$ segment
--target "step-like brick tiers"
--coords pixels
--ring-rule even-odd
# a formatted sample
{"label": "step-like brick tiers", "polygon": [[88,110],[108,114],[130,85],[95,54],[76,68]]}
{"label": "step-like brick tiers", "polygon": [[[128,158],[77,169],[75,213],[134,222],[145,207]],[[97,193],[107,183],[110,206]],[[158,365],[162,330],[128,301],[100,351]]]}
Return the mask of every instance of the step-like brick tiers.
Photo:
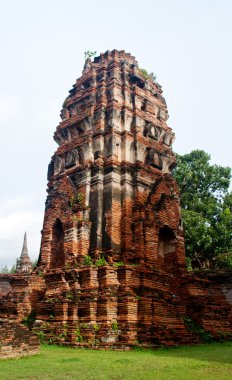
{"label": "step-like brick tiers", "polygon": [[38,313],[37,330],[42,329],[51,341],[69,345],[95,347],[130,347],[136,345],[150,346],[188,344],[199,342],[202,337],[190,330],[186,324],[186,318],[191,318],[215,338],[231,338],[232,309],[230,299],[226,299],[224,295],[231,294],[232,282],[227,276],[221,276],[220,281],[216,278],[201,278],[182,272],[175,276],[171,276],[163,272],[128,265],[124,267],[116,268],[108,266],[99,268],[89,267],[59,273],[59,277],[53,273],[46,273],[45,279],[47,290],[41,303],[37,303]]}
{"label": "step-like brick tiers", "polygon": [[[185,319],[190,319],[202,329],[216,339],[231,339],[232,328],[232,304],[231,300],[232,286],[231,276],[227,274],[215,275],[195,275],[183,271],[171,275],[167,273],[153,269],[148,269],[143,266],[129,265],[117,268],[108,265],[99,268],[92,266],[66,270],[56,269],[50,270],[45,274],[27,276],[27,281],[21,276],[8,276],[13,291],[0,299],[0,317],[3,322],[14,316],[15,320],[10,324],[18,326],[20,321],[25,320],[32,310],[36,317],[34,331],[47,342],[68,345],[94,348],[126,348],[140,345],[148,347],[167,346],[196,343],[202,341],[202,335],[190,329]],[[10,325],[5,325],[7,332]],[[24,341],[22,333],[22,346]],[[6,336],[14,337],[15,334]]]}

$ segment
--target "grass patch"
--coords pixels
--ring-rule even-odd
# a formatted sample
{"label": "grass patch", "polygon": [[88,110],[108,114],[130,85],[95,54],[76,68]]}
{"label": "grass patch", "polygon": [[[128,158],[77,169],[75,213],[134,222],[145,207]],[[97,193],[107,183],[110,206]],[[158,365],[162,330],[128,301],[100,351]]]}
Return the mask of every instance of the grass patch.
{"label": "grass patch", "polygon": [[199,380],[204,378],[208,380],[230,380],[232,377],[232,342],[225,342],[223,343],[217,343],[186,347],[181,347],[169,349],[147,350],[135,349],[135,350],[123,352],[119,351],[99,351],[83,349],[67,348],[63,347],[42,345],[40,354],[35,356],[16,359],[0,360],[0,380],[37,380],[41,379],[46,380],[59,380],[63,379],[68,380],[102,380],[106,379],[113,380],[182,380]]}

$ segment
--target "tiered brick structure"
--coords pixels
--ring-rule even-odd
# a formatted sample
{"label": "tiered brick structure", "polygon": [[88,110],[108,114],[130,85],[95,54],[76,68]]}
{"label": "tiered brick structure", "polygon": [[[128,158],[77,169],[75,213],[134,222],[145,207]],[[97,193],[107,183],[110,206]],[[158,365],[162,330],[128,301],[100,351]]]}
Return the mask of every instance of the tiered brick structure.
{"label": "tiered brick structure", "polygon": [[51,161],[48,174],[49,180],[48,191],[39,265],[47,270],[56,268],[73,267],[82,263],[85,256],[90,255],[93,261],[103,255],[109,264],[122,261],[126,264],[140,264],[162,270],[184,266],[184,244],[179,212],[178,189],[171,173],[175,160],[171,147],[173,133],[166,123],[168,116],[166,104],[162,94],[161,86],[153,82],[152,78],[144,74],[133,57],[123,51],[114,51],[103,54],[92,62],[89,58],[86,62],[82,77],[77,80],[65,101],[61,114],[62,120],[55,133],[54,137],[59,146]]}
{"label": "tiered brick structure", "polygon": [[[82,76],[76,82],[65,101],[61,114],[62,120],[55,133],[54,137],[59,146],[50,163],[48,173],[49,181],[40,257],[38,266],[45,274],[47,290],[44,300],[45,305],[41,319],[47,314],[47,303],[53,299],[57,300],[55,308],[52,312],[65,322],[69,320],[76,323],[93,324],[100,323],[102,329],[101,342],[117,341],[119,336],[112,336],[112,324],[120,327],[122,342],[135,342],[138,338],[137,323],[145,342],[148,338],[147,325],[151,328],[151,300],[149,295],[139,302],[146,280],[145,271],[152,277],[155,271],[164,272],[177,272],[184,266],[184,244],[179,212],[178,189],[171,173],[175,160],[171,147],[173,133],[166,123],[168,113],[161,87],[142,71],[133,57],[123,51],[109,51],[92,60],[87,59]],[[69,297],[66,305],[58,303],[61,291]],[[90,259],[95,265],[108,264],[101,268],[87,265]],[[72,298],[80,297],[79,302],[70,302]],[[88,331],[94,340],[96,336]]]}
{"label": "tiered brick structure", "polygon": [[197,342],[202,339],[204,331],[214,337],[224,336],[229,337],[232,332],[232,286],[230,277],[197,277],[186,272],[185,265],[184,245],[177,186],[171,173],[176,161],[172,151],[173,133],[167,125],[168,112],[161,88],[145,71],[140,69],[133,56],[122,51],[115,50],[96,57],[93,62],[87,58],[82,76],[76,82],[65,101],[61,114],[62,121],[57,128],[54,137],[59,146],[53,157],[48,170],[48,191],[38,266],[31,275],[21,275],[9,280],[10,291],[5,278],[2,281],[2,298],[0,302],[0,317],[5,318],[13,315],[15,320],[19,321],[26,317],[36,316],[35,328],[40,335],[51,342],[92,347],[121,347],[141,344],[150,346]]}

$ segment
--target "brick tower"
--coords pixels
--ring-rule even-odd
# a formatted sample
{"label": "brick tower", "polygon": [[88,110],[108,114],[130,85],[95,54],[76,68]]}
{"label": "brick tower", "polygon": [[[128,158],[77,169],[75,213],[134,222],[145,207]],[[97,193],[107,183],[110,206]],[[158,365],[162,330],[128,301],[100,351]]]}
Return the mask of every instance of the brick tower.
{"label": "brick tower", "polygon": [[87,58],[82,75],[76,82],[64,102],[61,114],[62,121],[55,132],[54,137],[59,146],[51,161],[48,171],[48,193],[42,237],[41,253],[39,265],[48,269],[74,267],[82,263],[85,256],[90,256],[94,262],[100,257],[104,257],[108,264],[118,263],[152,266],[164,270],[181,266],[184,261],[184,247],[181,228],[177,187],[171,173],[175,160],[172,150],[173,133],[166,123],[168,116],[166,103],[162,95],[161,86],[153,81],[151,76],[139,68],[135,58],[123,51],[114,51],[103,54],[93,60]]}
{"label": "brick tower", "polygon": [[82,76],[75,83],[64,103],[61,114],[62,120],[55,133],[54,137],[59,146],[52,158],[48,171],[48,192],[42,234],[41,249],[37,267],[30,273],[20,273],[13,275],[0,275],[0,318],[7,322],[9,318],[18,323],[35,320],[34,329],[43,340],[60,344],[89,347],[129,347],[140,344],[148,346],[184,344],[202,341],[204,336],[217,338],[224,337],[231,338],[232,326],[231,275],[210,275],[187,272],[185,268],[184,241],[179,209],[178,190],[171,173],[176,161],[172,151],[173,133],[166,123],[168,115],[161,88],[145,70],[141,70],[133,57],[123,51],[114,51],[99,55],[93,61],[86,59]]}
{"label": "brick tower", "polygon": [[[171,314],[168,305],[157,308],[158,291],[167,292],[172,300],[170,279],[164,286],[165,274],[178,274],[185,265],[183,232],[181,227],[177,184],[170,173],[176,162],[171,147],[174,135],[167,125],[168,112],[161,88],[146,71],[140,69],[134,57],[122,51],[112,50],[93,59],[86,60],[83,72],[65,99],[61,113],[61,122],[55,132],[54,137],[59,146],[48,167],[48,191],[39,261],[36,271],[44,276],[46,289],[43,298],[34,307],[39,321],[46,321],[44,332],[50,339],[63,340],[66,344],[97,345],[115,345],[164,342],[162,318],[168,318],[161,313]],[[172,325],[176,327],[176,334],[185,329],[183,322],[175,313],[180,314],[180,306],[175,306],[172,317]]]}

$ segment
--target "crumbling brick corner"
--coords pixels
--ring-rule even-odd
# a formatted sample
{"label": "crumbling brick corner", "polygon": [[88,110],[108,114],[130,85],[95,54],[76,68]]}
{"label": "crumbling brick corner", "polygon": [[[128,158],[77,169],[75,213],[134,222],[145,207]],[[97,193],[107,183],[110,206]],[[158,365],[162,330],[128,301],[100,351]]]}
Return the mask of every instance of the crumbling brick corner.
{"label": "crumbling brick corner", "polygon": [[17,323],[15,320],[9,321],[4,320],[6,319],[0,319],[0,334],[1,338],[0,345],[0,359],[16,358],[18,357],[39,354],[39,343],[38,336],[27,328],[27,327],[22,324]]}

